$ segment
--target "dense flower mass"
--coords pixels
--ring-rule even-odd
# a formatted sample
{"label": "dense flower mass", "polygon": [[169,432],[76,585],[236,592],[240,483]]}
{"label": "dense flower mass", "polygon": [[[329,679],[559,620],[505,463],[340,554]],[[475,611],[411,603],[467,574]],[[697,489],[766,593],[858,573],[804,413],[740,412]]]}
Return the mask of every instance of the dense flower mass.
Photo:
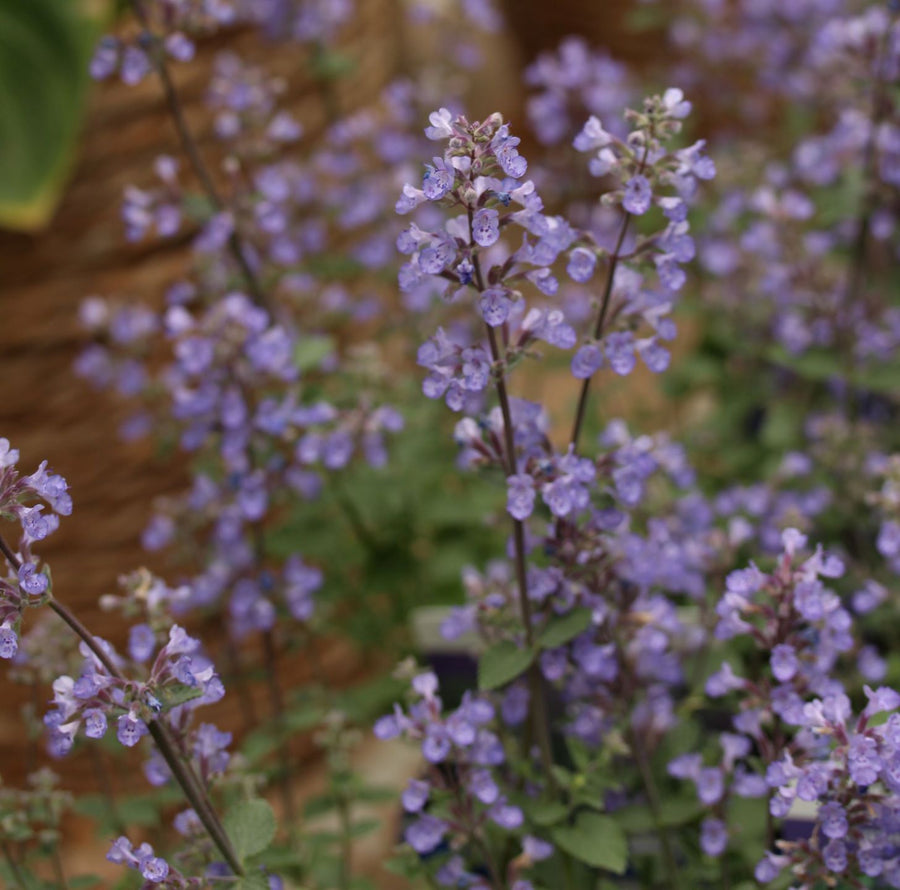
{"label": "dense flower mass", "polygon": [[72,500],[64,477],[48,471],[45,460],[32,475],[23,476],[18,472],[19,451],[12,448],[9,440],[0,437],[0,519],[15,523],[20,537],[15,551],[3,540],[5,575],[0,576],[0,658],[11,659],[17,654],[23,613],[27,606],[42,604],[50,593],[50,578],[31,549],[33,544],[43,541],[58,528],[61,517],[71,515]]}
{"label": "dense flower mass", "polygon": [[[900,887],[900,726],[894,588],[900,569],[900,444],[897,397],[900,134],[900,5],[894,0],[683,0],[637,3],[628,22],[669,48],[638,72],[575,35],[525,69],[530,134],[496,112],[478,121],[462,111],[478,93],[505,27],[493,0],[409,0],[396,6],[405,73],[360,107],[339,80],[371,65],[351,58],[344,37],[369,28],[370,7],[347,0],[140,0],[89,62],[94,79],[160,80],[180,146],[155,159],[146,181],[126,185],[120,213],[127,241],[183,243],[191,258],[155,293],[88,297],[80,317],[92,340],[75,363],[79,376],[132,406],[121,433],[181,452],[188,481],[156,502],[141,539],[146,551],[173,558],[177,581],[137,570],[100,601],[128,627],[104,640],[80,623],[38,552],[73,508],[66,481],[43,464],[25,477],[16,448],[0,437],[0,658],[50,706],[32,722],[56,759],[83,745],[107,773],[138,757],[160,803],[122,807],[106,789],[108,856],[146,890],[355,888],[354,838],[367,828],[356,807],[386,796],[352,771],[359,727],[413,743],[418,763],[399,789],[396,871],[423,885],[481,890],[586,890],[622,879],[638,887]],[[29,791],[0,793],[0,878],[24,886],[33,858],[57,849],[65,797],[40,773]],[[175,72],[203,54],[213,33],[285,44],[306,69],[299,103],[280,67],[220,51],[201,89],[210,124],[198,139]],[[409,649],[408,622],[418,606],[452,598],[442,613],[439,641],[380,681],[345,694],[329,687],[333,665],[354,673],[345,635],[390,658]],[[301,806],[295,798],[296,733],[307,732],[322,752],[323,794]],[[221,701],[227,684],[243,726],[198,721],[198,707]],[[617,420],[612,406],[644,407],[644,378],[665,373],[666,402]],[[689,334],[672,354],[682,302],[690,311]],[[176,787],[183,798],[168,833],[159,830]],[[458,476],[449,477],[440,440],[453,440]],[[640,100],[641,77],[665,87]],[[280,830],[264,794],[279,795]],[[54,852],[56,883],[73,886]]]}

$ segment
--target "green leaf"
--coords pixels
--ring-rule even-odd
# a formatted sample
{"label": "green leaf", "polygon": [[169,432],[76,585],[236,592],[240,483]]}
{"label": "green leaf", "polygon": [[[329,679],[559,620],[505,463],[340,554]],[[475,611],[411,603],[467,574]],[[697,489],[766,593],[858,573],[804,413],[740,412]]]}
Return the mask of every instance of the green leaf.
{"label": "green leaf", "polygon": [[276,829],[276,820],[270,805],[262,798],[253,798],[236,804],[229,809],[223,820],[224,827],[235,849],[236,854],[241,861],[266,849],[275,837]]}
{"label": "green leaf", "polygon": [[527,670],[533,661],[534,655],[533,651],[521,648],[511,641],[502,641],[486,650],[479,658],[478,671],[478,686],[481,691],[487,691],[506,685]]}
{"label": "green leaf", "polygon": [[184,684],[176,684],[171,686],[162,687],[156,690],[159,699],[163,707],[163,711],[167,711],[175,707],[202,696],[203,692],[199,685],[191,686]]}
{"label": "green leaf", "polygon": [[[695,797],[689,798],[671,798],[661,802],[659,814],[659,827],[670,828],[680,827],[696,820],[703,813],[703,807]],[[616,811],[616,823],[627,833],[638,833],[654,831],[658,825],[648,805],[632,805]]]}
{"label": "green leaf", "polygon": [[592,624],[592,610],[584,608],[578,608],[564,615],[551,618],[539,636],[538,641],[539,648],[548,649],[559,647],[572,639],[584,631]]}
{"label": "green leaf", "polygon": [[842,370],[839,357],[832,352],[810,350],[800,355],[793,355],[781,346],[771,347],[767,352],[767,358],[774,363],[788,368],[805,379],[816,381],[826,381],[837,375],[841,374]]}
{"label": "green leaf", "polygon": [[0,129],[0,224],[33,231],[48,222],[57,203],[74,157],[74,150],[84,111],[89,80],[87,68],[98,31],[98,22],[90,19],[85,11],[87,4],[65,0],[0,0]]}
{"label": "green leaf", "polygon": [[607,870],[617,874],[624,874],[627,866],[627,840],[623,830],[612,817],[589,810],[583,810],[576,817],[572,825],[558,826],[551,831],[551,837],[558,846],[580,861],[590,866]]}
{"label": "green leaf", "polygon": [[559,801],[529,800],[523,803],[526,813],[535,824],[542,827],[548,827],[562,821],[569,814],[569,808]]}

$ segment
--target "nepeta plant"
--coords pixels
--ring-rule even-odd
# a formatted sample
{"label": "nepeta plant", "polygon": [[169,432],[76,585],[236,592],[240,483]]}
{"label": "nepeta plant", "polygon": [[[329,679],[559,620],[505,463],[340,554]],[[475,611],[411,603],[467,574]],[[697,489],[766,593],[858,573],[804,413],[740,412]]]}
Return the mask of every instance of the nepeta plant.
{"label": "nepeta plant", "polygon": [[[422,769],[398,794],[404,815],[397,870],[436,885],[508,889],[597,887],[622,874],[646,887],[792,881],[794,887],[899,885],[896,669],[879,644],[892,642],[888,604],[899,551],[893,394],[876,377],[890,371],[894,348],[898,18],[890,3],[680,4],[670,33],[681,46],[701,47],[673,79],[705,92],[709,61],[769,54],[750,95],[730,99],[754,125],[735,158],[687,134],[692,104],[673,86],[616,115],[637,94],[634,76],[574,38],[529,68],[530,116],[547,156],[530,165],[501,114],[472,122],[447,87],[450,65],[389,85],[377,104],[344,115],[333,80],[344,64],[335,46],[354,9],[349,2],[134,0],[136,29],[100,43],[91,73],[135,83],[156,72],[185,156],[157,159],[154,184],[128,187],[122,213],[128,239],[188,237],[191,267],[149,304],[91,298],[81,312],[96,341],[78,360],[79,373],[138,406],[125,434],[155,433],[189,457],[190,485],[157,504],[142,542],[176,557],[177,583],[137,571],[102,603],[131,624],[123,647],[93,636],[59,600],[34,549],[72,509],[65,482],[45,467],[23,478],[8,440],[0,439],[0,516],[17,527],[18,545],[0,543],[9,570],[0,582],[0,651],[21,681],[53,685],[41,728],[52,756],[108,738],[117,757],[141,750],[150,785],[179,785],[189,808],[166,815],[177,837],[139,837],[124,824],[106,856],[148,887],[352,887],[356,803],[380,794],[351,770],[351,750],[382,697],[357,706],[328,690],[314,637],[341,627],[356,600],[322,597],[345,578],[368,594],[371,573],[342,573],[297,539],[297,515],[317,518],[329,495],[375,566],[393,546],[360,507],[357,466],[381,469],[406,435],[401,389],[390,385],[407,367],[382,357],[415,337],[424,395],[454,411],[458,468],[494,486],[490,516],[460,508],[471,537],[508,539],[486,566],[463,569],[464,602],[446,614],[444,637],[469,641],[478,658],[477,685],[450,702],[437,672],[403,662],[397,704],[373,724],[377,738],[410,738],[421,748]],[[666,371],[695,252],[703,269],[700,347],[739,407],[755,399],[768,453],[719,411],[716,462],[698,461],[669,433],[640,434],[596,408],[598,381]],[[327,138],[310,145],[277,78],[229,53],[217,58],[207,92],[217,146],[205,158],[188,127],[169,67],[192,59],[198,37],[236,23],[296,40],[319,88]],[[195,712],[225,694],[212,657],[229,654],[225,683],[243,699],[245,730],[260,717],[245,678],[257,637],[271,715],[239,741]],[[301,826],[293,788],[295,732],[305,729],[326,752],[327,790],[306,811],[332,810],[338,830]],[[62,797],[43,777],[34,791],[10,796],[9,843],[55,840]],[[461,2],[455,62],[475,66],[473,31],[497,33],[498,15],[489,2]],[[45,604],[74,632],[65,645],[45,622],[22,637],[23,614]],[[566,381],[572,405],[530,398],[538,373]],[[726,478],[731,448],[750,447],[759,475]],[[293,690],[283,655],[303,648],[313,680]],[[224,653],[207,651],[194,627],[227,628]],[[801,99],[808,107],[787,141],[774,126]],[[259,792],[280,792],[284,841],[275,845],[275,816]],[[421,27],[448,11],[413,2],[408,13]],[[7,876],[26,887],[21,857],[4,846]],[[726,321],[737,328],[723,354],[709,349]],[[430,458],[416,453],[404,485],[422,501],[413,466]],[[696,246],[689,218],[704,220]]]}

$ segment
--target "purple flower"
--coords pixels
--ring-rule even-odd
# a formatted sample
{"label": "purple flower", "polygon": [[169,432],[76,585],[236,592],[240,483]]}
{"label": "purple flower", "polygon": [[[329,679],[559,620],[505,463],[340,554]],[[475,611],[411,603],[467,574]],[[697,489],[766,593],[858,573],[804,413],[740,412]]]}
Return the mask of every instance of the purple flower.
{"label": "purple flower", "polygon": [[868,786],[877,781],[881,761],[878,755],[876,741],[870,737],[857,734],[851,738],[847,756],[847,760],[850,776],[857,785]]}
{"label": "purple flower", "polygon": [[161,883],[167,878],[169,871],[168,863],[160,857],[151,856],[145,859],[141,864],[141,873],[144,878],[152,883]]}
{"label": "purple flower", "polygon": [[15,631],[5,623],[0,629],[0,658],[9,659],[13,658],[16,654],[18,650],[18,638]]}
{"label": "purple flower", "polygon": [[724,794],[724,777],[721,769],[717,767],[708,767],[700,770],[695,779],[698,796],[701,802],[709,806],[718,802]]}
{"label": "purple flower", "polygon": [[426,165],[426,173],[424,174],[422,190],[427,198],[432,201],[438,200],[446,195],[453,187],[456,172],[444,162],[441,158],[433,157],[434,165]]}
{"label": "purple flower", "polygon": [[578,379],[586,379],[590,377],[603,366],[604,360],[602,351],[596,343],[589,343],[580,347],[572,359],[571,367],[571,371],[574,377]]}
{"label": "purple flower", "polygon": [[403,792],[401,796],[401,800],[404,810],[411,813],[418,812],[423,808],[428,799],[430,791],[430,787],[428,783],[422,780],[410,779],[407,787]]}
{"label": "purple flower", "polygon": [[504,124],[497,130],[491,141],[491,145],[498,163],[505,174],[514,179],[519,179],[524,175],[527,169],[527,162],[518,152],[517,147],[520,142],[519,137],[510,137],[508,125]]}
{"label": "purple flower", "polygon": [[508,319],[512,306],[512,301],[509,295],[509,291],[502,287],[491,287],[484,291],[480,298],[480,309],[485,322],[492,327],[496,327],[502,324]]}
{"label": "purple flower", "polygon": [[848,821],[843,807],[835,801],[823,803],[818,812],[818,821],[825,836],[832,839],[839,839],[845,837],[848,831]]}
{"label": "purple flower", "polygon": [[609,333],[604,345],[606,356],[613,371],[621,376],[627,376],[634,369],[636,362],[634,352],[633,335],[627,331]]}
{"label": "purple flower", "polygon": [[823,860],[827,868],[831,871],[837,873],[841,873],[845,871],[848,863],[846,846],[840,839],[833,839],[826,845],[822,851]]}
{"label": "purple flower", "polygon": [[432,763],[440,763],[447,757],[451,749],[451,743],[443,727],[431,724],[427,729],[425,738],[422,743],[422,752],[425,759]]}
{"label": "purple flower", "polygon": [[728,842],[728,834],[726,826],[721,820],[713,818],[705,818],[701,825],[700,844],[703,851],[709,856],[718,857],[724,852]]}
{"label": "purple flower", "polygon": [[471,773],[466,783],[468,790],[484,804],[489,805],[494,804],[498,799],[500,794],[499,789],[494,780],[489,770],[481,769]]}
{"label": "purple flower", "polygon": [[900,556],[900,523],[893,521],[887,521],[881,527],[877,539],[876,546],[880,553],[887,559],[893,559]]}
{"label": "purple flower", "polygon": [[531,476],[523,473],[508,477],[507,482],[508,487],[507,510],[514,518],[521,521],[527,519],[533,511],[535,496],[534,482]]}
{"label": "purple flower", "polygon": [[533,862],[543,861],[551,856],[555,850],[553,845],[539,838],[527,835],[523,839],[522,843],[523,851],[528,858]]}
{"label": "purple flower", "polygon": [[384,741],[396,738],[401,734],[401,729],[399,724],[395,715],[385,715],[375,721],[373,728],[373,734],[379,739]]}
{"label": "purple flower", "polygon": [[757,864],[754,870],[754,877],[760,883],[764,884],[773,881],[789,863],[789,857],[782,855],[777,855],[767,851],[764,856]]}
{"label": "purple flower", "polygon": [[472,223],[472,237],[476,244],[486,248],[492,246],[499,238],[499,215],[497,210],[482,208],[475,212]]}
{"label": "purple flower", "polygon": [[643,215],[650,208],[652,200],[652,191],[649,180],[641,174],[636,174],[626,184],[623,199],[623,208],[633,215]]}
{"label": "purple flower", "polygon": [[795,650],[793,646],[786,644],[780,644],[773,647],[770,659],[770,663],[773,675],[779,682],[788,682],[796,673],[799,666]]}
{"label": "purple flower", "polygon": [[432,852],[439,846],[448,828],[447,823],[442,820],[428,814],[424,814],[407,827],[404,836],[407,843],[418,853],[422,855]]}
{"label": "purple flower", "polygon": [[126,836],[119,836],[113,843],[106,856],[107,861],[116,864],[123,864],[132,860],[133,856],[133,846]]}
{"label": "purple flower", "polygon": [[101,38],[96,48],[89,67],[90,76],[96,80],[102,80],[110,76],[116,69],[119,59],[119,43],[115,38],[107,35]]}
{"label": "purple flower", "polygon": [[98,739],[103,737],[106,733],[107,729],[107,719],[105,713],[101,710],[97,708],[86,709],[83,715],[85,730],[85,735],[90,738]]}
{"label": "purple flower", "polygon": [[575,281],[579,283],[585,283],[590,280],[594,273],[596,266],[596,254],[592,251],[583,247],[575,247],[569,255],[569,259],[567,270],[568,275]]}
{"label": "purple flower", "polygon": [[524,821],[523,813],[519,807],[509,804],[505,800],[501,800],[493,806],[492,806],[488,813],[489,817],[498,825],[503,828],[510,830],[516,829],[522,825]]}
{"label": "purple flower", "polygon": [[611,135],[603,129],[601,122],[596,116],[591,115],[573,141],[573,145],[577,151],[584,152],[593,151],[605,147],[611,143],[612,139]]}
{"label": "purple flower", "polygon": [[141,663],[147,661],[153,653],[156,647],[156,642],[155,635],[152,629],[149,625],[143,623],[134,626],[129,630],[128,647],[128,651],[131,658],[136,662]]}
{"label": "purple flower", "polygon": [[47,590],[49,582],[48,578],[45,574],[37,572],[37,567],[34,563],[26,562],[21,565],[18,571],[18,578],[21,589],[27,594],[31,596],[39,596]]}
{"label": "purple flower", "polygon": [[117,723],[117,739],[123,746],[132,747],[136,745],[144,735],[148,734],[148,730],[144,722],[130,712],[119,717]]}
{"label": "purple flower", "polygon": [[452,125],[453,115],[447,108],[441,107],[438,111],[433,112],[429,115],[429,119],[431,126],[425,129],[425,134],[428,139],[435,141],[447,138],[453,135],[453,129]]}

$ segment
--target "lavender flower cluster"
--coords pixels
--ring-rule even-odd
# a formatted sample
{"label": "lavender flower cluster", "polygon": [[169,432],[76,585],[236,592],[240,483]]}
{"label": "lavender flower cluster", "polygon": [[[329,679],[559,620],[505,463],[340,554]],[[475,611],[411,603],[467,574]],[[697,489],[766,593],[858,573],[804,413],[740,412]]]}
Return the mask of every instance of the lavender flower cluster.
{"label": "lavender flower cluster", "polygon": [[[682,60],[658,79],[671,86],[640,100],[636,74],[575,36],[527,68],[528,113],[543,155],[526,161],[522,138],[499,112],[474,121],[448,84],[455,67],[477,72],[479,36],[496,39],[502,20],[488,0],[406,4],[412,28],[446,20],[456,42],[430,72],[389,84],[376,104],[348,112],[334,87],[342,30],[358,11],[349,0],[134,0],[134,19],[98,45],[90,73],[134,85],[153,73],[161,80],[185,158],[158,157],[152,185],[129,185],[121,207],[126,238],[189,240],[191,266],[147,301],[90,297],[80,315],[93,340],[76,362],[79,375],[137,406],[124,435],[158,435],[185,454],[190,483],[157,503],[142,544],[172,554],[181,575],[172,585],[142,569],[100,604],[130,622],[124,646],[94,636],[70,610],[34,550],[73,511],[65,480],[46,468],[22,477],[11,442],[0,438],[0,519],[16,528],[15,547],[1,535],[0,650],[18,680],[53,688],[41,728],[52,757],[114,734],[117,756],[141,749],[150,786],[178,786],[187,804],[150,840],[117,826],[107,860],[139,874],[144,888],[285,887],[285,882],[350,890],[355,782],[349,765],[350,723],[322,683],[315,639],[331,567],[311,556],[291,525],[299,508],[314,512],[333,489],[355,528],[362,523],[341,486],[363,466],[382,471],[413,412],[393,380],[419,365],[422,394],[451,408],[458,470],[496,486],[495,506],[483,525],[507,544],[486,566],[462,568],[463,603],[448,610],[441,633],[477,658],[477,685],[454,698],[437,671],[405,662],[395,675],[407,689],[373,724],[376,738],[416,744],[422,767],[399,794],[403,815],[396,869],[438,886],[506,890],[594,887],[614,874],[647,886],[729,886],[733,878],[795,886],[900,886],[900,679],[884,646],[896,639],[889,595],[900,564],[900,484],[895,395],[880,380],[893,369],[900,331],[896,303],[900,19],[894,4],[830,0],[785,4],[680,0],[658,18]],[[752,476],[720,482],[716,466],[694,465],[692,436],[641,432],[594,404],[620,379],[670,368],[678,304],[688,301],[709,329],[730,323],[735,348],[714,373],[761,400],[763,415],[801,433]],[[216,145],[205,159],[181,111],[170,67],[192,61],[211,32],[238,26],[294,41],[308,59],[327,123],[325,138],[311,145],[278,77],[227,52],[216,58],[206,93]],[[328,753],[328,795],[341,830],[326,837],[296,826],[292,734],[315,726]],[[240,739],[194,713],[219,701],[252,663],[267,677],[269,729]],[[316,687],[299,694],[279,659],[302,644]],[[233,677],[221,678],[198,630],[224,627]],[[539,374],[571,386],[572,425],[559,429],[565,399],[534,400]],[[22,631],[27,606],[46,606],[73,632],[64,644],[46,621]],[[732,60],[725,79],[753,87],[708,90],[723,59]],[[799,101],[808,108],[787,141],[781,123]],[[280,794],[283,842],[261,790]],[[405,364],[396,360],[397,336],[421,345]],[[694,103],[700,103],[708,139],[695,137]],[[348,614],[339,598],[329,610],[333,628]],[[716,133],[729,132],[736,153],[717,147]],[[19,880],[19,860],[5,852],[10,880]],[[747,428],[711,443],[726,450]],[[720,104],[728,94],[745,129]]]}

